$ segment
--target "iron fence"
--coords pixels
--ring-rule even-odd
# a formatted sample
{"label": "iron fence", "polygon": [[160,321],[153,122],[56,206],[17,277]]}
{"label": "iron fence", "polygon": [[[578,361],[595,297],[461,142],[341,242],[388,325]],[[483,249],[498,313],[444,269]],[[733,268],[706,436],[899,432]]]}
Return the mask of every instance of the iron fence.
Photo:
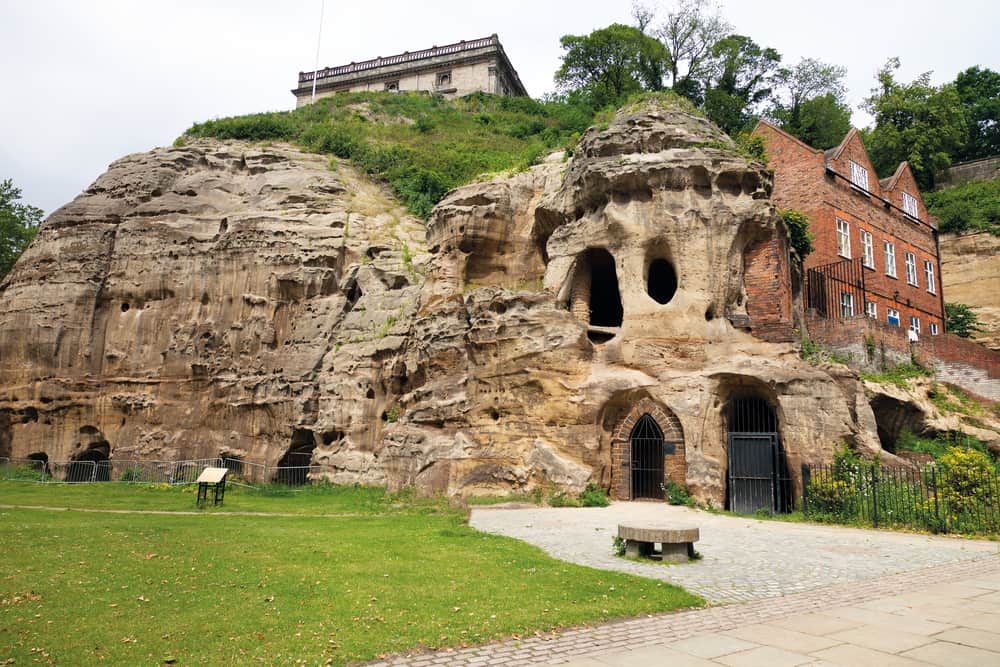
{"label": "iron fence", "polygon": [[806,280],[806,294],[807,308],[813,308],[822,318],[833,319],[841,319],[854,317],[865,314],[866,292],[864,268],[860,257],[852,260],[846,260],[808,269]]}
{"label": "iron fence", "polygon": [[316,465],[290,466],[272,466],[230,458],[199,459],[176,461],[140,460],[74,461],[58,462],[35,459],[0,458],[0,479],[10,481],[74,483],[118,482],[129,483],[162,483],[174,485],[193,484],[205,467],[225,467],[230,471],[228,480],[255,485],[275,483],[289,485],[301,485],[320,478],[324,468]]}
{"label": "iron fence", "polygon": [[803,498],[802,507],[807,518],[822,521],[878,526],[906,527],[932,531],[977,534],[995,534],[1000,532],[1000,474],[997,470],[972,467],[946,468],[933,464],[920,468],[885,466],[873,464],[802,465]]}

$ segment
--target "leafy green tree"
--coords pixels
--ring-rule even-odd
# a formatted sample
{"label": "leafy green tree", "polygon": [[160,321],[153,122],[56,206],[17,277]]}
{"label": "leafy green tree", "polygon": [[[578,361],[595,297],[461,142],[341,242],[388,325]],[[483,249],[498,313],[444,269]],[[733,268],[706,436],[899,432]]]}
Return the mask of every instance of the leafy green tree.
{"label": "leafy green tree", "polygon": [[561,65],[555,76],[556,82],[563,91],[584,91],[592,100],[595,108],[618,104],[628,95],[643,89],[658,90],[662,85],[662,79],[669,57],[662,44],[657,40],[644,34],[637,28],[620,24],[613,24],[584,36],[568,35],[562,37],[560,42],[564,52]]}
{"label": "leafy green tree", "polygon": [[13,185],[11,178],[0,182],[0,280],[8,273],[21,253],[33,239],[43,216],[43,211],[36,207],[18,202],[21,198],[21,190]]}
{"label": "leafy green tree", "polygon": [[924,193],[924,200],[930,213],[939,219],[941,232],[957,232],[967,229],[973,229],[987,231],[996,236],[1000,236],[1000,177],[985,181],[970,181],[957,186],[931,192]]}
{"label": "leafy green tree", "polygon": [[771,95],[770,79],[782,56],[774,49],[761,47],[749,37],[734,34],[720,40],[712,47],[713,71],[706,90],[704,108],[707,116],[729,134],[734,134],[747,127],[757,106]]}
{"label": "leafy green tree", "polygon": [[[715,45],[731,32],[731,26],[723,17],[711,0],[679,0],[673,10],[667,13],[663,22],[655,32],[668,52],[668,63],[667,72],[670,87],[673,91],[690,99],[696,104],[702,104],[704,91],[703,82],[712,70],[712,55]],[[651,24],[656,11],[646,9],[649,14],[646,23]],[[639,14],[634,7],[633,16]]]}
{"label": "leafy green tree", "polygon": [[955,161],[971,160],[1000,154],[1000,73],[974,66],[958,74],[954,85],[966,113],[968,126],[965,145],[954,157]]}
{"label": "leafy green tree", "polygon": [[969,338],[973,333],[981,331],[981,323],[973,307],[962,303],[945,303],[946,325],[946,329],[948,332],[964,338]]}
{"label": "leafy green tree", "polygon": [[862,132],[862,137],[878,174],[889,174],[902,160],[907,160],[921,189],[928,190],[933,187],[936,174],[952,164],[952,155],[958,154],[967,134],[966,119],[956,87],[950,84],[939,87],[930,84],[930,72],[922,74],[909,84],[896,81],[895,72],[900,66],[899,58],[890,58],[877,75],[878,84],[863,106],[875,118],[875,127]]}
{"label": "leafy green tree", "polygon": [[794,67],[780,68],[774,78],[774,103],[768,114],[782,128],[815,148],[826,149],[838,144],[850,128],[851,110],[842,98],[846,90],[842,80],[847,73],[845,68],[810,58],[802,58]]}

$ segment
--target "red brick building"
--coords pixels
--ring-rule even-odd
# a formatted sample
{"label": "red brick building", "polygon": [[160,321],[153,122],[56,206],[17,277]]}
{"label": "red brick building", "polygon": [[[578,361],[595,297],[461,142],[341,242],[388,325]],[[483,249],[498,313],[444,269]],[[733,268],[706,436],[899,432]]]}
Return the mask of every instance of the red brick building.
{"label": "red brick building", "polygon": [[912,330],[920,337],[944,333],[944,304],[941,286],[937,223],[929,216],[909,166],[904,161],[889,178],[879,180],[856,129],[852,129],[838,146],[825,152],[815,149],[771,124],[761,120],[753,134],[762,137],[774,176],[773,201],[780,207],[800,210],[808,216],[816,250],[805,259],[806,305],[827,319],[867,316],[890,325]]}

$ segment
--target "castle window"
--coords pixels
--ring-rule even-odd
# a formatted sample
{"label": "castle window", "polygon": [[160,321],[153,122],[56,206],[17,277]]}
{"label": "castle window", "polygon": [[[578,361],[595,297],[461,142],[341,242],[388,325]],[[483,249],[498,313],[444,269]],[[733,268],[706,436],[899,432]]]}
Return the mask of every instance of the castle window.
{"label": "castle window", "polygon": [[925,276],[927,284],[927,291],[932,294],[936,294],[936,284],[934,263],[931,261],[924,261]]}
{"label": "castle window", "polygon": [[889,325],[899,327],[900,325],[900,314],[898,310],[893,308],[887,308],[887,322]]}
{"label": "castle window", "polygon": [[873,269],[875,268],[874,252],[873,245],[873,238],[871,233],[862,229],[860,233],[863,251],[863,262],[865,267]]}
{"label": "castle window", "polygon": [[850,259],[851,257],[851,251],[849,227],[849,223],[846,221],[838,218],[836,223],[837,225],[837,238],[838,254],[843,257]]}
{"label": "castle window", "polygon": [[902,207],[905,213],[911,217],[917,219],[918,217],[917,199],[904,191],[902,194]]}
{"label": "castle window", "polygon": [[437,74],[436,79],[436,88],[445,88],[450,87],[452,82],[451,71],[447,72],[442,72]]}
{"label": "castle window", "polygon": [[399,89],[399,80],[395,81],[387,82],[386,81],[384,91],[397,92]]}
{"label": "castle window", "polygon": [[866,316],[872,319],[878,319],[878,314],[877,303],[872,301],[866,301],[865,308],[866,312]]}
{"label": "castle window", "polygon": [[852,184],[867,191],[868,189],[868,170],[853,161],[849,161],[850,165],[850,174]]}
{"label": "castle window", "polygon": [[854,295],[847,292],[841,292],[840,298],[841,312],[841,316],[844,318],[850,318],[854,316]]}
{"label": "castle window", "polygon": [[894,278],[897,277],[894,244],[887,240],[884,240],[884,252],[886,268],[886,275]]}
{"label": "castle window", "polygon": [[910,252],[904,252],[905,260],[907,283],[914,286],[918,286],[917,277],[917,272],[915,255]]}

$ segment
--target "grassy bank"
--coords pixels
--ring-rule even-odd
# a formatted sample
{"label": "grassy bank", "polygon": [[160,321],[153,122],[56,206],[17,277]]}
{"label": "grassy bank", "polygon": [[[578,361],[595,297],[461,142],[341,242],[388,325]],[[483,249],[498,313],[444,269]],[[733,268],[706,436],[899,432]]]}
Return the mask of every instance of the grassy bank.
{"label": "grassy bank", "polygon": [[[302,516],[244,516],[210,511],[197,515],[96,514],[39,510],[0,510],[0,533],[7,568],[0,590],[0,656],[20,664],[36,660],[72,664],[155,664],[163,662],[218,664],[341,664],[372,659],[389,652],[477,643],[578,624],[702,604],[698,598],[665,583],[563,563],[522,542],[476,532],[465,525],[464,513],[439,501],[420,501],[357,488],[279,496],[227,495],[227,507],[278,513],[297,507]],[[81,487],[18,485],[0,483],[0,503],[23,502],[28,491],[54,494],[37,505],[121,506],[130,493],[148,509],[192,508],[192,495],[112,484]],[[353,513],[359,516],[319,517],[319,511]]]}

